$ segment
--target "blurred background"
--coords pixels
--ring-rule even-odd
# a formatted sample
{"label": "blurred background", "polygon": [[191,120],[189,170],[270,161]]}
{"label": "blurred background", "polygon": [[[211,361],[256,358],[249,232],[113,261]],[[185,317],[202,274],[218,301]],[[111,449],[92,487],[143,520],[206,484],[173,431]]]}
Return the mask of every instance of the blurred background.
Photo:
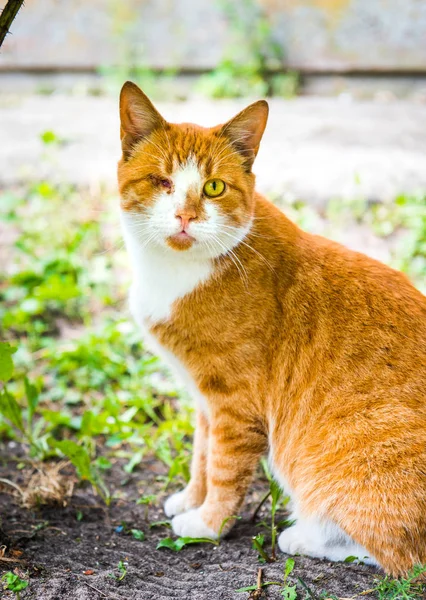
{"label": "blurred background", "polygon": [[33,458],[42,459],[62,453],[75,458],[69,447],[55,445],[51,436],[79,444],[90,459],[91,468],[83,473],[106,499],[111,493],[100,484],[117,462],[129,477],[152,452],[163,467],[157,471],[166,483],[188,478],[190,408],[175,398],[184,396],[154,357],[144,353],[137,330],[127,315],[126,296],[130,275],[117,215],[116,164],[120,156],[118,113],[118,93],[126,78],[137,82],[169,120],[213,125],[225,121],[254,99],[267,96],[271,107],[269,124],[254,169],[260,189],[305,230],[321,233],[403,270],[424,293],[426,289],[426,6],[425,0],[66,0],[27,0],[18,14],[0,52],[0,336],[14,351],[15,372],[7,374],[9,399],[0,403],[0,433],[6,443],[22,442]]}

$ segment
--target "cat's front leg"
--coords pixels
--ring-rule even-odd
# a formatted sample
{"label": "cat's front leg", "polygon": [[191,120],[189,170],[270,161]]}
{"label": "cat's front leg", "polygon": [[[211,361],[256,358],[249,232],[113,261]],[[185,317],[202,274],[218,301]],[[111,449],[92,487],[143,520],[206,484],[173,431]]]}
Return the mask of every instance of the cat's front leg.
{"label": "cat's front leg", "polygon": [[168,517],[175,516],[202,505],[205,499],[207,490],[207,455],[209,431],[209,425],[206,417],[201,410],[197,408],[195,429],[193,447],[193,454],[191,466],[191,474],[189,483],[184,489],[170,496],[166,501],[164,505],[164,511]]}
{"label": "cat's front leg", "polygon": [[172,521],[173,532],[178,535],[186,537],[210,537],[216,539],[221,531],[225,533],[234,524],[232,519],[222,527],[227,518],[237,515],[261,454],[265,451],[267,443],[265,434],[252,421],[237,413],[234,408],[228,411],[224,410],[211,417],[210,424],[207,464],[207,495],[202,505],[198,508],[177,516]]}

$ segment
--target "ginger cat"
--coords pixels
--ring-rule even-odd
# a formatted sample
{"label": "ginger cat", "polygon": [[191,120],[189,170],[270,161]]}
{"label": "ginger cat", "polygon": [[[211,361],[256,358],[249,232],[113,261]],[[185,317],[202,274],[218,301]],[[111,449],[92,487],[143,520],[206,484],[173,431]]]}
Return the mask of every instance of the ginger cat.
{"label": "ginger cat", "polygon": [[190,484],[164,503],[176,535],[216,537],[224,518],[238,513],[260,456],[268,451],[272,473],[292,499],[294,524],[279,535],[279,549],[288,554],[298,553],[340,561],[352,554],[397,575],[426,560],[426,299],[403,275],[374,260],[321,237],[303,232],[256,191],[252,166],[267,122],[268,106],[264,100],[252,104],[224,125],[211,128],[166,122],[139,88],[128,81],[122,89],[120,101],[122,156],[118,168],[122,223],[134,274],[129,304],[149,346],[166,361],[187,387],[196,402],[197,416]]}

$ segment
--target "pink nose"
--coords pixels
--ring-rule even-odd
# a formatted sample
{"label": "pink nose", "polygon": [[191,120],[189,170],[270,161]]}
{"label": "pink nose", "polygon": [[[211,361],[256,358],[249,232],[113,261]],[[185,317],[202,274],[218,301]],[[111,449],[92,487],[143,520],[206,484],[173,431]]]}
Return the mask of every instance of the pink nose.
{"label": "pink nose", "polygon": [[176,218],[180,219],[181,223],[182,229],[184,232],[188,227],[190,222],[196,219],[198,217],[193,213],[179,212],[181,213],[176,213],[175,216]]}

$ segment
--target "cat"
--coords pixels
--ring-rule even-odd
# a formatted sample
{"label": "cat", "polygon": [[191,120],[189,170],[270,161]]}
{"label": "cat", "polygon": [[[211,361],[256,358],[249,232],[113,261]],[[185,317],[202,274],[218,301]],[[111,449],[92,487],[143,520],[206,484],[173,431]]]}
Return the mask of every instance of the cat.
{"label": "cat", "polygon": [[122,226],[134,276],[129,298],[130,308],[149,348],[161,357],[186,386],[196,403],[196,423],[190,481],[186,488],[168,498],[164,508],[176,535],[217,538],[225,518],[237,515],[260,457],[268,452],[272,474],[291,497],[294,523],[280,534],[278,544],[283,553],[298,553],[340,562],[351,554],[396,576],[407,572],[415,563],[426,563],[426,299],[402,274],[370,258],[321,237],[300,231],[280,210],[256,192],[252,167],[268,118],[268,104],[263,100],[253,103],[223,125],[210,128],[166,122],[143,92],[129,81],[122,88],[120,99],[122,157],[118,166]]}

